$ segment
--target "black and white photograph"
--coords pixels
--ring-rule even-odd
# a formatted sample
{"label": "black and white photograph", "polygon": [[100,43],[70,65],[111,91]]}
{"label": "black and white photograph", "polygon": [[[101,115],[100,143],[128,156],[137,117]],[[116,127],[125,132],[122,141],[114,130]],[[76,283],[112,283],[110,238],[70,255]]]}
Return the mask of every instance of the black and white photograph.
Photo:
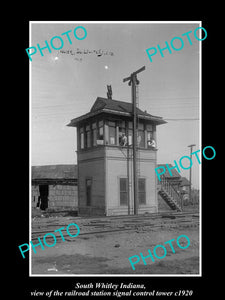
{"label": "black and white photograph", "polygon": [[134,276],[140,274],[153,275],[201,275],[200,197],[200,134],[201,103],[200,92],[200,65],[201,45],[207,37],[207,32],[199,22],[105,22],[72,23],[68,22],[31,22],[31,45],[27,53],[30,59],[31,115],[31,243],[29,251],[31,262],[30,268],[31,275],[77,275],[100,274],[105,276],[114,274]]}
{"label": "black and white photograph", "polygon": [[[118,298],[122,297],[197,296],[191,280],[201,280],[204,268],[202,255],[203,243],[204,194],[202,189],[203,167],[214,164],[217,158],[217,148],[209,133],[206,142],[202,142],[202,120],[204,116],[202,58],[211,33],[201,19],[193,21],[29,21],[29,43],[24,51],[29,67],[29,184],[29,209],[25,218],[29,221],[29,238],[20,241],[17,247],[17,256],[22,264],[26,262],[29,266],[27,274],[32,285],[27,291],[28,296],[62,297],[101,296]],[[63,279],[64,288],[56,283],[47,286],[50,279],[57,280]],[[33,280],[46,280],[43,288]],[[166,284],[159,287],[160,280],[165,280]]]}

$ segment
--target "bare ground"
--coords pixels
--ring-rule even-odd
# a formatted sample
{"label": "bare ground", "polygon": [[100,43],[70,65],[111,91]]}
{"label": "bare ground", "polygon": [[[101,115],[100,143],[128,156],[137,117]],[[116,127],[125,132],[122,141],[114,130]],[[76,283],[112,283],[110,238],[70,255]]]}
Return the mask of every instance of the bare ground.
{"label": "bare ground", "polygon": [[[104,233],[83,235],[79,235],[75,238],[62,242],[57,242],[55,246],[42,250],[40,246],[36,248],[37,253],[32,252],[32,264],[31,275],[40,274],[63,274],[67,275],[72,274],[76,275],[83,274],[127,274],[131,275],[144,274],[199,274],[199,227],[180,226],[176,228],[160,228],[152,230],[148,228],[144,227],[138,230],[109,233]],[[175,251],[174,254],[167,244],[167,255],[162,259],[155,258],[155,263],[150,258],[146,259],[147,265],[145,265],[141,259],[139,263],[135,264],[135,270],[133,270],[128,258],[135,255],[140,255],[141,251],[144,257],[148,255],[148,248],[152,253],[155,246],[159,244],[164,245],[163,243],[171,239],[175,239],[173,243]],[[190,240],[190,246],[183,250],[176,245],[176,238],[182,234],[187,235]],[[60,221],[67,223],[72,223],[65,217],[60,217]],[[163,255],[158,248],[158,256]],[[46,217],[38,220],[41,223]],[[183,241],[184,246],[187,241]],[[76,222],[76,217],[73,222]]]}

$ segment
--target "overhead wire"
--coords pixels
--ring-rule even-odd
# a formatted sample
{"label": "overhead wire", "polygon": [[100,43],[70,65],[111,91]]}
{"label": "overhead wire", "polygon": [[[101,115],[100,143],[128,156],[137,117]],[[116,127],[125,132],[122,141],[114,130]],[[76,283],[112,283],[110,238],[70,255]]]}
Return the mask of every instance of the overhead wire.
{"label": "overhead wire", "polygon": [[[186,114],[189,110],[190,113],[198,113],[198,109],[199,107],[198,103],[193,103],[193,101],[187,101],[187,99],[198,99],[198,97],[186,97],[180,98],[158,97],[152,97],[147,100],[153,99],[158,101],[150,104],[150,111],[158,109],[160,114],[164,115],[163,119],[167,121],[198,121],[200,118],[193,118],[186,116],[180,114],[180,110],[184,107]],[[57,117],[63,114],[71,113],[71,109],[75,109],[75,105],[74,100],[65,104],[43,105],[44,106],[35,105],[31,106],[32,112],[32,116],[39,117],[49,117],[53,118],[55,116]],[[169,111],[172,116],[167,116]],[[170,103],[166,102],[168,100],[171,102]],[[148,97],[142,97],[146,99]],[[169,100],[175,100],[174,102]],[[175,101],[177,100],[182,100],[180,101]],[[76,112],[77,114],[77,109]]]}

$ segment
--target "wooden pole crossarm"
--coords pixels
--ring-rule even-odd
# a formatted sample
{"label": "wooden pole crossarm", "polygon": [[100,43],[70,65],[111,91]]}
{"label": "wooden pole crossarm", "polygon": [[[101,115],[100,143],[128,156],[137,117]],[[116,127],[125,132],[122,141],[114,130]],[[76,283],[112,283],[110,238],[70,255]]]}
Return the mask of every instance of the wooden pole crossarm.
{"label": "wooden pole crossarm", "polygon": [[135,75],[145,70],[145,66],[143,66],[143,67],[132,73],[132,75]]}
{"label": "wooden pole crossarm", "polygon": [[145,66],[143,66],[143,67],[134,72],[128,77],[123,79],[123,82],[125,82],[132,79],[132,77],[141,72],[145,70]]}
{"label": "wooden pole crossarm", "polygon": [[128,77],[123,79],[123,82],[125,82],[131,79],[131,76]]}

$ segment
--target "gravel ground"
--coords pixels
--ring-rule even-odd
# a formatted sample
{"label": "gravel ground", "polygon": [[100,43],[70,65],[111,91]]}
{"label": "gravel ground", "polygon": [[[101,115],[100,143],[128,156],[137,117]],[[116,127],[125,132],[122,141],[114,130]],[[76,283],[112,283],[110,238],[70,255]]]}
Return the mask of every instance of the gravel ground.
{"label": "gravel ground", "polygon": [[[127,274],[131,275],[144,274],[199,274],[199,230],[198,226],[179,225],[174,228],[168,226],[152,228],[151,226],[139,227],[133,230],[107,233],[102,233],[82,235],[67,240],[63,242],[59,242],[53,247],[46,247],[43,251],[40,246],[36,248],[37,253],[32,252],[31,274],[47,274],[51,275],[58,274],[72,275],[87,274]],[[45,217],[33,219],[32,226],[35,230],[42,229],[53,232],[55,228],[60,228],[62,224],[69,224],[73,222],[79,224],[80,228],[85,228],[85,230],[96,231],[96,226],[93,230],[91,223],[100,226],[101,221],[104,227],[110,219],[104,218],[100,218],[96,221],[92,219],[84,219],[59,216],[60,217]],[[142,254],[147,257],[149,248],[153,252],[154,247],[159,244],[166,246],[167,252],[166,256],[161,259],[155,258],[154,262],[149,258],[146,259],[147,266],[143,264],[141,257],[139,263],[135,264],[135,270],[133,270],[129,261],[129,257]],[[190,246],[185,249],[178,248],[176,240],[179,235],[185,235],[189,237],[190,241]],[[175,252],[174,254],[169,245],[163,243],[171,239],[175,239],[173,243]],[[185,239],[180,239],[181,246],[185,247],[186,243]],[[159,247],[157,251],[158,256],[164,255]],[[118,219],[115,226],[120,228],[119,219]],[[112,225],[116,222],[111,220]],[[159,221],[155,220],[155,224]]]}

